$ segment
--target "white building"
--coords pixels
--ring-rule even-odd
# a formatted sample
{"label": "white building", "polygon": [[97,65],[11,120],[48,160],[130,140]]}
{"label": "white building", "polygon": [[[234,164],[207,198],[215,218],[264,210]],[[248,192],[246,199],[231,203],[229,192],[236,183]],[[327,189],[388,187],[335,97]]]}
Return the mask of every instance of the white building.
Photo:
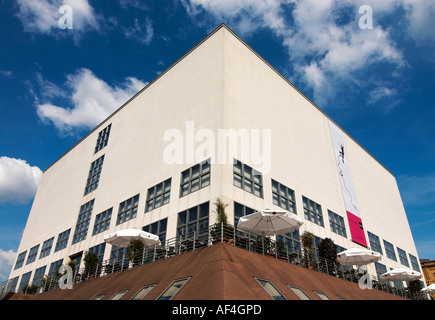
{"label": "white building", "polygon": [[[17,289],[39,279],[70,259],[76,259],[89,249],[105,260],[111,257],[111,246],[104,243],[103,236],[116,230],[145,227],[165,239],[175,238],[186,230],[196,230],[214,223],[215,217],[213,204],[218,197],[226,203],[230,222],[234,223],[234,218],[254,210],[283,207],[304,219],[299,235],[305,230],[312,232],[319,240],[328,237],[340,248],[367,247],[382,253],[382,261],[367,268],[370,274],[386,272],[395,267],[404,267],[420,271],[419,259],[395,178],[388,170],[322,111],[227,27],[221,25],[173,65],[151,82],[44,171],[10,275]],[[286,236],[288,242],[299,248],[299,240],[297,234]],[[211,159],[211,166],[202,161]],[[236,152],[230,153],[235,144]],[[233,156],[238,162],[233,165]]]}

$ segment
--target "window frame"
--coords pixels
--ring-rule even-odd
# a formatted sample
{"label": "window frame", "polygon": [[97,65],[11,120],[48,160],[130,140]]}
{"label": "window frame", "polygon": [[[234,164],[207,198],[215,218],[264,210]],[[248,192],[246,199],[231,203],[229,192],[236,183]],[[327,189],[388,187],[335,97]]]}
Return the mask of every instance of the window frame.
{"label": "window frame", "polygon": [[94,155],[95,154],[101,150],[106,146],[107,146],[110,134],[112,124],[109,124],[109,125],[99,132],[96,144],[94,151]]}
{"label": "window frame", "polygon": [[[304,212],[304,217],[305,219],[322,227],[324,227],[324,222],[322,206],[316,202],[304,196],[302,196]],[[312,211],[312,206],[316,210]],[[317,212],[318,209],[321,212]]]}
{"label": "window frame", "polygon": [[105,156],[104,154],[91,163],[85,188],[84,195],[84,196],[90,193],[98,188],[100,178],[104,161]]}
{"label": "window frame", "polygon": [[[263,189],[264,189],[262,173],[258,171],[236,159],[234,159],[233,168],[233,185],[237,187],[262,199],[264,198],[264,194]],[[236,179],[238,179],[240,185],[236,184]],[[256,194],[256,190],[259,190],[259,194]],[[240,168],[240,171],[237,170]]]}
{"label": "window frame", "polygon": [[[347,230],[346,230],[344,218],[340,215],[328,209],[328,214],[330,229],[333,232],[345,238],[347,238]],[[340,230],[339,232],[336,230]]]}
{"label": "window frame", "polygon": [[76,227],[73,235],[72,244],[75,244],[82,241],[86,239],[89,227],[90,220],[91,218],[94,205],[95,199],[92,199],[84,204],[80,207],[79,214],[77,220]]}
{"label": "window frame", "polygon": [[[260,285],[269,295],[273,300],[287,300],[287,299],[276,287],[270,280],[265,279],[257,277],[254,277],[254,278]],[[276,290],[276,291],[282,299],[277,299],[273,296],[271,292],[268,291],[268,289],[266,289],[265,285],[264,285],[259,281],[263,281],[266,282],[266,283],[271,285],[274,290]]]}
{"label": "window frame", "polygon": [[[160,294],[156,300],[172,300],[178,293],[186,284],[191,278],[190,276],[188,277],[187,277],[176,279]],[[165,293],[169,291],[174,284],[175,283],[180,281],[184,281],[181,286],[177,288],[175,292],[171,295],[169,299],[161,299],[164,295]]]}
{"label": "window frame", "polygon": [[[116,222],[116,226],[126,222],[136,218],[138,210],[140,195],[138,192],[138,194],[123,201],[119,204],[118,213]],[[131,201],[131,204],[128,202]]]}
{"label": "window frame", "polygon": [[[273,179],[271,179],[272,195],[272,203],[294,214],[297,214],[297,210],[295,193],[294,190]],[[277,204],[275,201],[275,196],[277,199]],[[274,186],[276,189],[276,191],[274,191]],[[284,201],[285,205],[283,207],[283,203]]]}
{"label": "window frame", "polygon": [[[312,300],[302,289],[296,286],[292,285],[287,285],[292,292],[301,300]],[[301,295],[296,292],[295,290],[298,290]],[[306,298],[301,298],[301,296],[305,297]]]}
{"label": "window frame", "polygon": [[[145,204],[145,213],[149,212],[165,205],[170,202],[170,196],[172,185],[172,177],[164,181],[159,183],[152,187],[148,189]],[[160,202],[156,202],[157,198],[161,198]],[[160,193],[158,193],[159,191],[160,189]]]}
{"label": "window frame", "polygon": [[[180,177],[180,185],[179,198],[181,198],[200,190],[211,185],[211,160],[207,159],[181,172]],[[193,191],[192,185],[197,179],[198,187]]]}

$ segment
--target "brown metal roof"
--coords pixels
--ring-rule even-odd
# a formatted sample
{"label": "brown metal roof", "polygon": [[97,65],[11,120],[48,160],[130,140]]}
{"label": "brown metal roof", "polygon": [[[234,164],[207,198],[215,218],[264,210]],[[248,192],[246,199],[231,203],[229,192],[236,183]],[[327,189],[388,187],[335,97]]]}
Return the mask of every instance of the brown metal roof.
{"label": "brown metal roof", "polygon": [[349,300],[395,300],[403,298],[374,289],[361,290],[357,284],[328,275],[301,267],[225,244],[218,244],[212,246],[145,265],[135,267],[124,271],[75,284],[72,290],[64,289],[57,289],[34,296],[34,300],[89,300],[99,295],[104,295],[103,300],[109,299],[117,292],[124,290],[129,290],[120,300],[129,300],[145,285],[156,284],[144,300],[156,300],[174,280],[187,277],[192,277],[174,297],[173,300],[271,300],[269,294],[260,286],[255,277],[271,281],[276,288],[289,300],[300,300],[291,290],[288,285],[299,287],[313,300],[321,300],[313,291],[321,291],[333,300],[337,300],[339,296]]}

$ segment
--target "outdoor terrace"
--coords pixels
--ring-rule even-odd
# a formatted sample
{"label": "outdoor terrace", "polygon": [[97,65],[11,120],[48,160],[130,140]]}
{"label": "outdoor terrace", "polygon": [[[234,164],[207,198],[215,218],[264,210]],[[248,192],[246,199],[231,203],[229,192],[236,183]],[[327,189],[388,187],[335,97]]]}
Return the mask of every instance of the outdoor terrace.
{"label": "outdoor terrace", "polygon": [[[71,283],[75,284],[126,270],[138,265],[144,265],[200,249],[222,243],[288,263],[317,272],[356,283],[360,282],[365,285],[370,285],[375,289],[409,299],[426,299],[425,294],[415,293],[405,287],[401,289],[396,288],[386,281],[379,281],[375,276],[369,276],[365,273],[348,266],[342,266],[334,261],[322,258],[317,255],[304,252],[303,248],[297,249],[290,247],[284,242],[274,240],[268,237],[260,237],[240,232],[232,225],[218,224],[188,234],[167,240],[160,245],[145,248],[130,258],[126,249],[120,256],[77,268],[72,272]],[[52,278],[45,276],[35,292],[29,292],[30,286],[26,286],[22,293],[36,293],[49,291],[59,287],[59,280],[62,275],[58,273]],[[11,290],[11,280],[1,283],[0,299],[5,297]]]}

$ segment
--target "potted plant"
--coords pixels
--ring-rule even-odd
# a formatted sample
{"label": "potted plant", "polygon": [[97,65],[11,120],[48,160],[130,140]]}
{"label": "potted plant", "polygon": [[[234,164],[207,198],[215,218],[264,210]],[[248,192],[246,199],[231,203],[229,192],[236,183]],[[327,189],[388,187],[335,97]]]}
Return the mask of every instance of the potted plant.
{"label": "potted plant", "polygon": [[303,251],[303,260],[305,267],[312,269],[313,267],[313,242],[315,238],[314,234],[310,232],[306,231],[304,231],[300,238],[302,243]]}
{"label": "potted plant", "polygon": [[83,259],[84,263],[84,267],[85,267],[83,276],[88,278],[92,278],[98,275],[101,268],[100,262],[97,255],[96,254],[92,252],[86,251]]}
{"label": "potted plant", "polygon": [[319,252],[319,256],[321,259],[321,263],[327,272],[328,274],[332,274],[335,272],[337,264],[337,254],[336,247],[332,239],[328,238],[325,238],[319,243],[318,248]]}
{"label": "potted plant", "polygon": [[140,264],[142,260],[142,257],[144,246],[142,241],[138,239],[131,239],[128,246],[127,257],[133,265],[134,266],[136,266]]}
{"label": "potted plant", "polygon": [[[223,202],[219,197],[214,203],[216,209],[214,212],[216,215],[216,221],[214,225],[210,228],[210,232],[212,239],[213,243],[224,241],[229,243],[229,239],[233,239],[234,229],[228,222],[228,218],[225,210],[228,205]],[[222,232],[223,234],[223,240],[222,237]]]}

